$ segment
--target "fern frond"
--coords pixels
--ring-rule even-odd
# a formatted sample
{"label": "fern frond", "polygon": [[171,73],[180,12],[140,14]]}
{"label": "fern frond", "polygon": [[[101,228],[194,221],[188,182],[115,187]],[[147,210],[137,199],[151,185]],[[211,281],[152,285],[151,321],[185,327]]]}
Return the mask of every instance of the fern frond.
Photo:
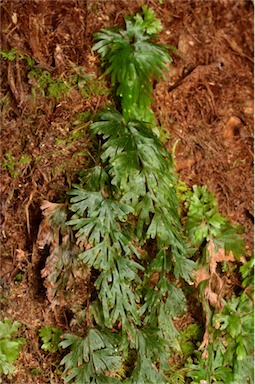
{"label": "fern frond", "polygon": [[111,181],[109,174],[103,166],[98,164],[91,168],[92,169],[85,170],[81,173],[81,177],[82,185],[85,186],[86,184],[86,190],[93,192],[103,191],[107,192],[107,190]]}
{"label": "fern frond", "polygon": [[159,329],[152,325],[148,326],[144,326],[140,328],[129,329],[130,348],[137,350],[137,355],[136,364],[132,372],[130,377],[126,379],[128,383],[166,383],[167,381],[162,373],[164,368],[169,367],[167,360],[169,348],[169,343],[160,333]]}
{"label": "fern frond", "polygon": [[228,219],[220,214],[218,205],[216,200],[212,193],[208,192],[206,186],[199,187],[195,185],[193,188],[193,193],[188,192],[185,205],[188,210],[187,215],[186,228],[189,238],[194,246],[199,247],[205,239],[208,242],[211,237],[216,248],[223,248],[228,255],[231,250],[237,260],[240,256],[245,255],[245,244],[240,235],[243,231],[243,227],[239,225],[235,225],[229,222]]}
{"label": "fern frond", "polygon": [[161,329],[162,333],[166,339],[171,340],[178,334],[174,327],[171,319],[176,317],[182,315],[186,309],[186,300],[184,294],[181,289],[177,288],[169,281],[163,276],[159,280],[155,287],[147,288],[146,290],[147,292],[144,299],[144,303],[140,309],[140,314],[141,316],[145,314],[144,320],[144,324],[149,324],[152,326],[158,327]]}
{"label": "fern frond", "polygon": [[136,234],[140,240],[147,238],[156,239],[166,247],[171,247],[172,256],[176,263],[175,271],[177,277],[182,277],[189,281],[195,264],[186,258],[187,251],[183,237],[178,212],[178,201],[175,187],[176,177],[174,173],[172,159],[169,153],[163,148],[161,143],[145,122],[135,121],[126,122],[122,115],[114,110],[103,110],[94,117],[94,121],[90,127],[93,133],[102,135],[105,142],[102,147],[103,152],[101,156],[102,163],[109,163],[108,172],[111,177],[111,184],[115,186],[119,193],[120,202],[134,208],[133,214],[137,217],[137,229]]}
{"label": "fern frond", "polygon": [[121,364],[121,357],[117,355],[116,346],[117,341],[114,336],[95,328],[91,328],[88,332],[87,336],[83,339],[71,334],[67,334],[63,335],[64,340],[59,344],[63,348],[71,347],[71,352],[62,359],[61,364],[66,366],[65,367],[64,373],[66,377],[65,382],[69,382],[75,379],[75,384],[94,383],[117,383],[121,382],[114,377],[109,377],[109,381],[105,374],[118,369]]}
{"label": "fern frond", "polygon": [[155,17],[154,12],[146,7],[143,7],[144,16],[138,15],[125,18],[126,26],[126,30],[116,29],[103,29],[94,35],[95,40],[99,41],[94,45],[93,50],[98,52],[101,56],[103,65],[107,67],[105,75],[111,75],[111,82],[113,86],[118,85],[116,93],[121,99],[123,115],[127,118],[146,121],[155,124],[154,114],[150,110],[150,105],[152,101],[152,85],[151,80],[153,76],[157,81],[164,77],[164,71],[168,69],[167,64],[173,61],[167,51],[171,48],[149,41],[150,37],[155,37],[155,33],[161,30],[160,22]]}
{"label": "fern frond", "polygon": [[67,224],[72,226],[74,231],[76,231],[77,244],[83,245],[85,251],[80,253],[79,258],[87,265],[101,271],[101,273],[96,281],[95,285],[99,292],[99,298],[102,304],[102,309],[104,317],[104,322],[111,328],[117,321],[121,321],[124,329],[128,319],[137,324],[140,322],[137,309],[138,296],[134,292],[133,288],[142,281],[138,275],[138,270],[143,270],[143,266],[131,259],[135,256],[139,257],[139,253],[133,244],[134,237],[130,231],[126,230],[125,225],[129,215],[134,212],[133,207],[116,200],[104,197],[101,192],[86,191],[86,186],[73,188],[70,193],[71,197],[71,204],[70,209],[75,213]]}
{"label": "fern frond", "polygon": [[[122,327],[125,331],[131,322],[139,326],[141,324],[138,312],[137,304],[139,300],[139,297],[131,285],[132,280],[128,280],[128,276],[124,279],[120,277],[118,269],[113,266],[113,270],[108,269],[108,270],[101,273],[96,282],[95,285],[99,292],[99,298],[102,304],[102,308],[105,324],[111,329],[117,321],[121,321]],[[136,281],[140,281],[139,276],[132,272],[131,275],[135,276]]]}
{"label": "fern frond", "polygon": [[131,20],[132,28],[134,25],[142,31],[145,31],[147,35],[152,36],[150,37],[155,37],[155,33],[156,34],[162,30],[163,28],[160,21],[155,16],[155,14],[152,9],[148,8],[145,6],[143,6],[142,9],[144,15],[143,17],[139,14],[129,17],[131,16],[126,16],[127,30],[128,31],[129,30],[129,26],[128,21]]}

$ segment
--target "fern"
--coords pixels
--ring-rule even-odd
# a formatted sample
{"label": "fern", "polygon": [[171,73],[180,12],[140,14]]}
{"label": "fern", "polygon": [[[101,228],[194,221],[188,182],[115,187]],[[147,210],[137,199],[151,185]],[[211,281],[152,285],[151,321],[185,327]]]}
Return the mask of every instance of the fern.
{"label": "fern", "polygon": [[40,329],[39,335],[41,338],[43,342],[41,348],[46,351],[53,352],[53,353],[59,350],[59,344],[61,340],[62,331],[52,326],[45,326]]}
{"label": "fern", "polygon": [[[242,227],[231,223],[219,213],[218,205],[212,193],[208,192],[206,187],[193,186],[193,192],[187,188],[181,188],[184,192],[183,198],[187,211],[187,218],[185,225],[188,235],[193,245],[197,247],[199,252],[202,256],[197,261],[199,291],[204,311],[207,319],[204,339],[199,349],[195,354],[194,363],[186,365],[189,370],[186,377],[192,377],[194,384],[203,381],[209,382],[213,381],[228,384],[238,384],[239,382],[252,383],[254,379],[252,358],[253,348],[253,331],[254,318],[251,299],[244,291],[237,297],[233,296],[224,300],[221,290],[224,285],[222,279],[217,271],[217,263],[221,262],[238,260],[245,255],[245,245],[240,235],[244,231]],[[253,279],[251,269],[254,262],[252,260],[240,267],[244,287],[250,286]]]}
{"label": "fern", "polygon": [[[134,253],[138,254],[135,248],[130,242],[130,238],[128,232],[122,231],[122,223],[127,219],[127,215],[132,212],[132,208],[124,204],[119,204],[112,199],[104,198],[100,192],[90,192],[77,187],[69,193],[75,196],[71,198],[71,210],[83,217],[72,219],[67,224],[72,225],[74,230],[79,230],[76,234],[78,244],[88,242],[87,250],[79,255],[80,259],[89,266],[101,270],[101,274],[96,281],[95,286],[100,292],[99,296],[102,302],[106,325],[107,323],[110,328],[117,320],[121,320],[124,327],[126,323],[126,317],[130,314],[132,318],[139,322],[136,312],[136,296],[129,285],[132,281],[137,284],[141,281],[138,275],[138,270],[143,268],[137,263],[131,259]],[[83,216],[85,212],[87,217]]]}
{"label": "fern", "polygon": [[[18,357],[23,345],[25,344],[25,339],[21,338],[13,337],[17,333],[20,325],[18,321],[11,322],[11,320],[6,318],[3,322],[0,320],[0,372],[10,377],[14,374],[15,367],[13,363]],[[0,383],[2,383],[1,377],[0,379]]]}
{"label": "fern", "polygon": [[150,41],[151,38],[155,38],[157,33],[162,29],[160,22],[156,18],[153,12],[145,6],[142,7],[143,13],[143,17],[139,14],[131,16],[125,18],[126,26],[126,31],[119,28],[111,29],[103,29],[94,35],[95,38],[98,42],[94,45],[93,50],[98,51],[102,58],[102,63],[106,68],[105,75],[110,74],[112,86],[117,86],[116,94],[121,98],[121,103],[123,115],[126,119],[136,119],[141,120],[155,124],[155,119],[153,113],[150,109],[150,105],[152,101],[152,86],[151,79],[153,75],[156,80],[164,77],[164,70],[167,70],[167,66],[172,60],[167,51],[170,47],[160,45]]}
{"label": "fern", "polygon": [[[70,192],[71,198],[71,204],[70,209],[74,212],[74,216],[67,224],[71,225],[76,232],[77,244],[83,244],[87,241],[87,249],[78,256],[88,265],[102,271],[96,283],[96,287],[100,290],[99,296],[102,300],[106,318],[109,319],[109,310],[118,302],[117,298],[121,298],[118,310],[114,312],[113,323],[118,319],[117,314],[121,314],[122,323],[126,325],[125,314],[129,307],[134,319],[139,323],[138,319],[133,309],[138,299],[126,286],[125,280],[132,281],[137,285],[141,282],[137,271],[145,268],[133,260],[133,256],[141,260],[141,256],[134,242],[136,238],[143,244],[145,238],[156,239],[162,252],[168,253],[168,257],[171,261],[164,272],[169,272],[173,267],[177,278],[182,277],[189,282],[194,262],[187,260],[185,243],[181,235],[181,227],[177,212],[178,208],[174,185],[175,179],[172,168],[172,162],[170,156],[162,147],[156,136],[143,123],[130,121],[126,123],[122,116],[116,111],[106,111],[96,115],[90,129],[95,134],[101,134],[105,142],[102,147],[101,162],[100,168],[96,166],[86,177],[82,182],[90,181],[87,185],[77,186]],[[90,191],[91,183],[95,178],[102,187],[101,192]],[[136,228],[132,228],[127,222],[132,214],[137,220]],[[103,180],[107,180],[112,188],[106,187]],[[98,171],[104,167],[104,173]],[[100,174],[104,179],[99,181]],[[159,267],[164,269],[164,263]]]}
{"label": "fern", "polygon": [[231,250],[237,260],[240,256],[245,255],[245,244],[240,235],[243,231],[243,228],[239,225],[231,224],[228,219],[220,214],[218,206],[213,194],[208,192],[206,186],[199,187],[195,185],[193,188],[193,193],[186,192],[186,196],[185,205],[188,210],[187,213],[187,218],[185,226],[189,238],[192,244],[198,248],[201,246],[204,241],[208,242],[212,238],[217,249],[224,248],[228,255]]}
{"label": "fern", "polygon": [[[47,278],[52,298],[61,286],[68,283],[67,270],[71,271],[77,261],[95,273],[97,296],[87,304],[86,319],[88,328],[84,338],[67,333],[60,344],[61,348],[69,348],[70,352],[63,359],[65,382],[86,383],[125,383],[140,384],[169,382],[167,374],[171,374],[169,358],[173,350],[191,360],[190,354],[197,353],[197,359],[182,371],[196,380],[208,380],[208,363],[214,381],[235,379],[240,372],[231,367],[220,338],[215,338],[215,345],[209,348],[210,360],[204,362],[200,352],[194,352],[194,345],[190,342],[186,352],[181,350],[178,340],[180,336],[173,322],[186,311],[186,297],[182,288],[193,279],[197,282],[193,269],[203,263],[202,277],[198,288],[207,319],[206,330],[211,331],[213,314],[208,297],[213,294],[219,298],[211,288],[213,276],[221,280],[216,271],[217,263],[239,257],[244,254],[244,244],[240,236],[241,229],[233,225],[219,213],[217,202],[205,187],[194,186],[193,191],[182,185],[177,194],[177,181],[171,156],[154,133],[155,119],[150,107],[152,100],[152,79],[161,79],[171,59],[167,52],[168,47],[164,47],[151,41],[162,28],[151,9],[143,7],[143,15],[133,15],[125,18],[126,29],[104,29],[95,34],[96,43],[93,49],[101,55],[106,74],[110,75],[112,84],[121,100],[122,113],[112,108],[99,111],[91,119],[90,129],[92,136],[98,139],[97,157],[93,166],[83,171],[79,181],[69,192],[69,203],[65,206],[45,207],[44,224],[56,231],[56,238],[51,231],[45,243],[51,246],[51,254],[42,275]],[[250,353],[250,346],[246,348],[246,337],[241,342],[240,333],[234,333],[229,311],[221,315],[227,317],[230,338],[240,338],[234,352],[239,356]],[[180,219],[180,200],[185,206],[183,227]],[[243,268],[244,286],[251,280],[247,269]],[[223,328],[226,317],[222,317],[219,321]],[[196,253],[197,264],[190,257]],[[244,330],[248,329],[245,319]],[[175,377],[182,377],[180,371]]]}
{"label": "fern", "polygon": [[137,328],[129,328],[127,335],[123,332],[120,333],[120,338],[119,349],[122,353],[124,359],[126,356],[129,372],[129,373],[123,383],[161,383],[166,383],[166,378],[163,373],[165,368],[169,367],[168,362],[169,351],[171,346],[169,340],[164,339],[159,329],[150,325]]}
{"label": "fern", "polygon": [[157,238],[166,246],[171,245],[173,251],[176,258],[180,255],[187,254],[181,234],[181,228],[178,215],[178,200],[176,195],[175,186],[176,178],[173,170],[173,166],[171,157],[167,151],[163,149],[161,143],[146,124],[142,122],[134,121],[125,122],[121,114],[113,110],[108,110],[97,114],[91,127],[92,133],[101,135],[105,141],[102,147],[103,152],[101,156],[102,163],[108,162],[108,172],[111,178],[111,183],[119,192],[120,202],[129,205],[138,219],[137,229],[136,234],[139,239],[148,238]]}
{"label": "fern", "polygon": [[[100,162],[83,174],[80,185],[75,185],[70,192],[70,209],[74,214],[67,223],[76,234],[76,244],[86,249],[79,254],[79,258],[86,265],[100,272],[95,284],[99,297],[90,307],[90,315],[99,327],[121,328],[120,334],[128,332],[131,340],[126,350],[136,349],[137,362],[127,382],[165,382],[164,375],[156,368],[157,364],[167,367],[166,353],[176,344],[175,339],[178,334],[173,323],[173,318],[182,314],[186,310],[185,297],[181,289],[177,287],[166,278],[166,274],[172,271],[177,279],[182,278],[189,282],[195,263],[188,258],[186,245],[181,233],[182,231],[178,214],[178,202],[175,189],[175,176],[171,157],[145,123],[131,120],[127,122],[121,114],[114,110],[107,110],[96,114],[90,127],[93,134],[102,136],[104,142],[101,149]],[[150,354],[143,350],[150,334],[151,339],[165,345],[158,352]],[[145,259],[140,247],[145,245],[148,240],[154,241],[157,249],[156,256],[150,255]],[[159,272],[159,279],[154,289],[148,289],[149,276],[154,271]]]}
{"label": "fern", "polygon": [[[65,340],[60,345],[65,348],[69,346],[72,350],[62,361],[65,366],[66,382],[73,380],[77,383],[102,383],[119,379],[109,373],[118,368],[119,356],[111,362],[108,352],[115,356],[109,338],[109,330],[115,329],[118,348],[124,359],[130,360],[133,351],[136,357],[125,380],[128,383],[166,383],[163,371],[169,367],[167,359],[171,348],[176,344],[177,331],[172,320],[186,309],[183,291],[168,280],[167,275],[172,272],[176,279],[182,278],[189,282],[195,265],[193,261],[189,260],[188,251],[183,235],[178,212],[179,206],[175,188],[176,178],[171,157],[153,132],[154,117],[149,108],[152,98],[152,88],[151,77],[158,79],[162,77],[170,58],[166,52],[166,48],[149,41],[162,27],[152,11],[143,6],[143,16],[137,15],[126,18],[126,31],[103,30],[94,36],[100,41],[93,47],[101,54],[104,64],[109,65],[105,73],[111,75],[112,84],[117,86],[117,93],[122,99],[122,114],[113,109],[104,110],[94,115],[90,128],[93,135],[103,140],[98,162],[90,169],[83,172],[80,184],[75,185],[69,193],[70,199],[69,209],[72,213],[71,219],[66,222],[76,239],[76,248],[81,249],[78,257],[86,266],[98,270],[98,276],[95,284],[98,294],[97,299],[89,305],[88,315],[91,326],[84,340],[70,334],[65,336]],[[156,272],[160,275],[154,289],[148,289],[150,274]],[[147,242],[153,242],[156,251],[150,254],[140,247],[148,248]],[[101,343],[97,349],[94,339],[100,337]],[[69,232],[63,227],[64,234]],[[100,360],[93,364],[100,355]]]}
{"label": "fern", "polygon": [[239,297],[232,297],[226,301],[223,311],[214,315],[212,321],[212,327],[210,333],[210,341],[206,356],[200,352],[196,352],[196,357],[193,364],[186,365],[190,371],[187,376],[195,379],[194,383],[200,383],[200,380],[207,380],[208,382],[212,379],[217,382],[228,384],[234,384],[245,383],[250,384],[254,382],[253,356],[254,344],[253,346],[254,336],[254,317],[252,300],[243,292]]}
{"label": "fern", "polygon": [[[121,362],[121,358],[118,354],[117,345],[114,335],[101,331],[95,328],[91,328],[88,332],[87,336],[83,339],[71,334],[64,334],[64,340],[59,344],[63,348],[71,347],[71,352],[62,359],[61,364],[65,366],[65,373],[68,375],[64,382],[69,382],[75,378],[76,384],[93,383],[97,384],[110,383],[108,384],[121,382],[111,374],[120,367]],[[106,377],[105,372],[110,375]]]}

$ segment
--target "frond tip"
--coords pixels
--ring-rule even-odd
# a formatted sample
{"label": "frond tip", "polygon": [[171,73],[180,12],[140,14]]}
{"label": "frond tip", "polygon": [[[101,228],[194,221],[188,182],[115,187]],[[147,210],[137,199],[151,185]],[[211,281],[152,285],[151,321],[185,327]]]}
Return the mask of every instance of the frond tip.
{"label": "frond tip", "polygon": [[103,66],[106,66],[105,75],[110,75],[112,86],[118,85],[116,93],[121,99],[122,108],[124,117],[132,119],[138,119],[155,124],[153,112],[149,109],[152,99],[152,85],[151,80],[153,76],[157,81],[164,77],[164,71],[168,69],[167,64],[171,62],[172,58],[167,51],[172,47],[157,44],[149,40],[157,36],[154,34],[162,29],[160,22],[156,18],[153,11],[143,6],[143,17],[139,14],[130,16],[125,18],[126,26],[126,30],[118,29],[103,29],[94,35],[94,39],[98,41],[92,49],[101,55]]}

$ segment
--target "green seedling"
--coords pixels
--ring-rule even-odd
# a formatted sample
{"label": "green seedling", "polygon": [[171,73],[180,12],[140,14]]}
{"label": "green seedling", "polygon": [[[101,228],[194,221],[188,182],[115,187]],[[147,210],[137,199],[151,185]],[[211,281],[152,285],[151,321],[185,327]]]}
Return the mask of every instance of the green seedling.
{"label": "green seedling", "polygon": [[45,326],[40,329],[39,335],[41,338],[43,343],[41,347],[44,350],[48,352],[52,352],[53,353],[58,351],[59,349],[59,344],[61,340],[62,331],[52,326]]}
{"label": "green seedling", "polygon": [[71,89],[71,84],[66,80],[64,80],[53,77],[49,71],[38,68],[34,68],[27,75],[33,85],[32,90],[32,94],[36,99],[38,92],[44,97],[56,98],[56,100],[60,100],[63,95],[66,94],[68,95]]}

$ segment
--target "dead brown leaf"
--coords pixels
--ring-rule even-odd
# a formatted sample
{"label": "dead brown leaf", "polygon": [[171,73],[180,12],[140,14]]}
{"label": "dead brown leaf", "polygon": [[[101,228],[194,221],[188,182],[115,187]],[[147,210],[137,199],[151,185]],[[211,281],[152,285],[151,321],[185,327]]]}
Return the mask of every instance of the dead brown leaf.
{"label": "dead brown leaf", "polygon": [[227,255],[224,249],[225,248],[219,248],[216,252],[215,248],[214,243],[212,239],[211,240],[210,238],[209,243],[207,248],[210,259],[209,266],[211,274],[212,274],[216,273],[217,263],[225,261],[225,262],[229,262],[230,261],[234,262],[235,260],[233,253],[231,252]]}
{"label": "dead brown leaf", "polygon": [[208,280],[208,283],[202,293],[203,297],[202,302],[206,316],[206,327],[204,335],[203,340],[198,350],[204,349],[202,356],[202,358],[208,358],[208,352],[207,348],[210,341],[209,338],[210,335],[209,330],[210,323],[209,320],[209,314],[208,303],[212,306],[218,308],[222,310],[224,306],[224,303],[222,299],[222,292],[224,287],[224,283],[222,279],[217,272],[217,264],[224,261],[229,262],[235,261],[232,251],[227,255],[224,249],[220,248],[216,250],[214,244],[213,239],[210,239],[207,247],[207,251],[208,265],[204,265],[196,271],[196,278],[195,283],[197,287],[202,281]]}
{"label": "dead brown leaf", "polygon": [[201,268],[196,271],[195,276],[195,285],[198,286],[202,281],[209,280],[211,276],[211,274],[209,272],[207,267],[206,266],[202,266]]}
{"label": "dead brown leaf", "polygon": [[216,250],[214,244],[213,239],[210,239],[207,247],[207,251],[208,265],[204,265],[199,268],[196,272],[195,277],[195,283],[198,287],[200,283],[208,279],[208,283],[203,293],[205,298],[213,307],[223,308],[222,293],[224,287],[224,283],[222,279],[217,272],[217,267],[218,263],[225,261],[226,262],[231,262],[235,261],[232,251],[227,255],[224,249],[220,248]]}
{"label": "dead brown leaf", "polygon": [[221,309],[222,309],[224,305],[222,300],[221,297],[220,293],[218,294],[213,291],[211,287],[210,282],[209,285],[205,288],[204,293],[204,295],[205,297],[212,306],[217,307]]}
{"label": "dead brown leaf", "polygon": [[52,229],[52,226],[50,222],[52,215],[55,210],[64,206],[64,204],[54,203],[44,200],[41,206],[41,209],[44,217],[41,223],[40,224],[37,237],[37,241],[36,243],[39,249],[43,249],[47,245],[58,245],[59,239],[59,228],[55,228],[54,232]]}

